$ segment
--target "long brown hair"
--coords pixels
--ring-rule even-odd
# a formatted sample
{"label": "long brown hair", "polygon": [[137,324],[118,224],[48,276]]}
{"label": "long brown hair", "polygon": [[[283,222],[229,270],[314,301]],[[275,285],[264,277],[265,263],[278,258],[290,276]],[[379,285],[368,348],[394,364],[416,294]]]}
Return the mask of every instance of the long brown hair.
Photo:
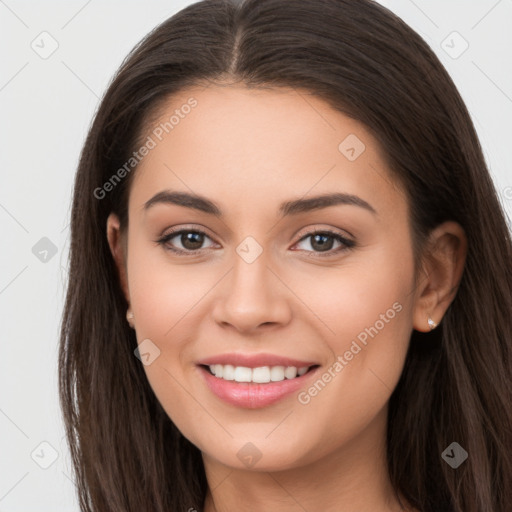
{"label": "long brown hair", "polygon": [[[133,355],[138,343],[125,318],[127,306],[106,238],[106,218],[115,211],[126,230],[128,193],[136,167],[102,196],[98,192],[130,158],[144,137],[149,115],[171,95],[189,86],[226,80],[240,81],[251,87],[291,87],[312,92],[343,113],[363,122],[382,145],[391,171],[407,193],[416,256],[433,227],[446,220],[454,220],[464,228],[468,239],[468,254],[460,287],[439,328],[428,334],[413,331],[403,373],[391,397],[389,407],[387,460],[392,484],[420,512],[507,512],[512,504],[512,244],[504,213],[491,180],[470,116],[451,79],[427,44],[394,14],[370,0],[204,0],[182,10],[152,31],[126,58],[103,97],[83,147],[75,183],[71,220],[70,275],[62,323],[59,359],[60,398],[82,511],[202,511],[207,484],[201,454],[173,425],[151,390],[140,361]],[[455,440],[470,454],[461,466],[453,470],[440,455]]]}

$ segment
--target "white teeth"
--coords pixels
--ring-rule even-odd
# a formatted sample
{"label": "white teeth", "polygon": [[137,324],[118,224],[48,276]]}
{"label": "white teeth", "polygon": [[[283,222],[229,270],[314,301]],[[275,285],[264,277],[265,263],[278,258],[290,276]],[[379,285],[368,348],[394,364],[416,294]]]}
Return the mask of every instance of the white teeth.
{"label": "white teeth", "polygon": [[235,369],[234,376],[234,380],[237,382],[251,382],[252,378],[252,370],[251,368],[243,367],[236,367]]}
{"label": "white teeth", "polygon": [[223,366],[219,364],[215,364],[217,365],[214,365],[214,372],[216,376],[223,377]]}
{"label": "white teeth", "polygon": [[288,379],[292,379],[305,374],[310,369],[307,366],[298,368],[293,366],[286,367],[282,366],[266,366],[254,368],[242,367],[235,367],[231,365],[224,365],[217,364],[209,366],[211,373],[217,377],[226,380],[233,380],[237,382],[251,382],[258,383],[279,382]]}
{"label": "white teeth", "polygon": [[266,383],[270,382],[270,368],[268,367],[257,367],[252,370],[252,381],[258,383]]}
{"label": "white teeth", "polygon": [[270,380],[273,381],[280,381],[284,380],[285,376],[284,372],[285,368],[284,366],[276,366],[270,368]]}
{"label": "white teeth", "polygon": [[292,366],[286,367],[284,374],[287,379],[292,379],[296,377],[297,375],[297,368]]}
{"label": "white teeth", "polygon": [[235,367],[231,365],[224,365],[222,378],[225,380],[230,380],[228,381],[234,380],[235,376]]}

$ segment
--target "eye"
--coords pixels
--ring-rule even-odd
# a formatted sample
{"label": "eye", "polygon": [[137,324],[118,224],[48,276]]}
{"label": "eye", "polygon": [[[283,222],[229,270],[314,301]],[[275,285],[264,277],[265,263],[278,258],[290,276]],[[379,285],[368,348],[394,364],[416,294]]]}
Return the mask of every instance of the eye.
{"label": "eye", "polygon": [[[162,245],[168,250],[180,255],[187,255],[203,249],[215,246],[215,243],[203,231],[194,229],[181,229],[169,233],[160,238],[157,242]],[[206,240],[208,240],[212,243],[206,247],[202,247]]]}
{"label": "eye", "polygon": [[349,249],[355,246],[355,242],[335,232],[326,230],[311,232],[302,237],[296,246],[300,246],[302,244],[301,250],[316,253],[320,253],[319,256],[326,256],[335,254]]}
{"label": "eye", "polygon": [[[179,256],[191,256],[205,249],[208,249],[216,246],[215,242],[203,231],[198,229],[185,229],[181,229],[172,231],[155,241],[167,250],[172,252]],[[301,250],[315,254],[317,256],[331,256],[340,252],[348,250],[356,245],[354,241],[347,238],[335,232],[327,230],[313,231],[303,236],[296,245]],[[203,246],[206,241],[210,242],[208,246]]]}

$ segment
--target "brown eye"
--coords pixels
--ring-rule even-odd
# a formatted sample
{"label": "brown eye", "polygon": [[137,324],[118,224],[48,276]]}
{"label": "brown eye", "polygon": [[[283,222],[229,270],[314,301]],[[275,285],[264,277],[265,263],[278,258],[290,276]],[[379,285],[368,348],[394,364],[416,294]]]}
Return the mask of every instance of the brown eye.
{"label": "brown eye", "polygon": [[316,231],[308,234],[301,239],[297,245],[302,250],[315,254],[322,255],[332,255],[342,251],[347,250],[355,246],[355,242],[344,237],[337,233],[328,231]]}
{"label": "brown eye", "polygon": [[[156,241],[165,247],[165,249],[178,254],[192,254],[203,249],[212,247],[215,245],[211,239],[204,232],[196,230],[178,230],[170,233],[164,236],[159,240]],[[207,240],[211,243],[205,247],[203,246]]]}
{"label": "brown eye", "polygon": [[187,232],[180,235],[180,241],[183,247],[188,250],[195,250],[200,249],[204,241],[204,234],[196,232]]}
{"label": "brown eye", "polygon": [[331,236],[323,234],[316,234],[311,236],[311,247],[316,250],[321,251],[326,251],[332,249],[334,242],[334,238]]}

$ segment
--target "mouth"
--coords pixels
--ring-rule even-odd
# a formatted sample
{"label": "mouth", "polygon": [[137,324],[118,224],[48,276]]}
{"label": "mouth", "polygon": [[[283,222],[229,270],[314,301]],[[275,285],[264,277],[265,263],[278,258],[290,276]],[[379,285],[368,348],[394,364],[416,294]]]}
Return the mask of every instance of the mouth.
{"label": "mouth", "polygon": [[317,364],[302,366],[285,366],[281,365],[252,367],[218,363],[210,365],[199,363],[198,367],[208,389],[217,398],[230,405],[238,408],[255,409],[266,407],[293,395],[306,386],[321,366]]}
{"label": "mouth", "polygon": [[229,364],[224,365],[220,364],[212,365],[199,365],[215,377],[227,381],[233,381],[239,383],[249,383],[264,384],[272,382],[280,382],[299,378],[318,367],[318,365],[304,366],[299,367],[278,365],[274,366],[262,366],[253,368],[242,366],[236,366]]}

